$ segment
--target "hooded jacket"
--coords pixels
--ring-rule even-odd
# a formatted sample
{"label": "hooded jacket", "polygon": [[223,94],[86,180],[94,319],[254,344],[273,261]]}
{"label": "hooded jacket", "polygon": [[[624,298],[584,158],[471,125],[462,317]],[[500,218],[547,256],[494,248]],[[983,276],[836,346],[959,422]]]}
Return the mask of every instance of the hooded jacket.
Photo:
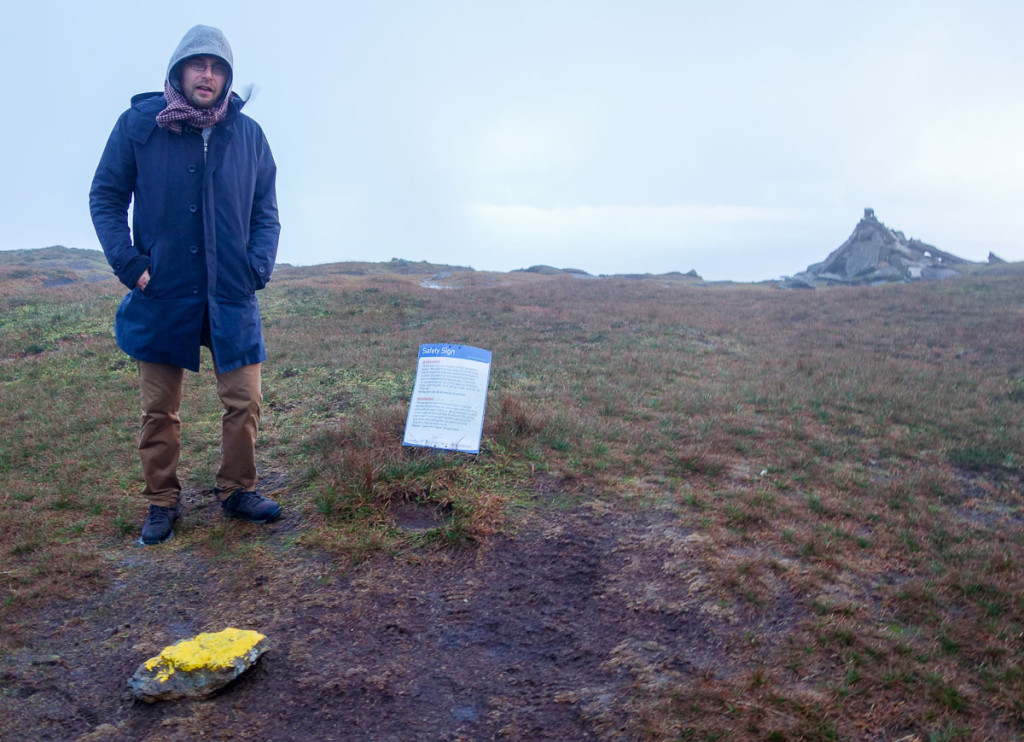
{"label": "hooded jacket", "polygon": [[[166,79],[177,91],[182,92],[180,74],[180,63],[190,57],[204,55],[217,56],[226,62],[229,67],[233,72],[233,55],[229,44],[221,31],[213,27],[201,25],[196,25],[187,32],[171,56],[166,75]],[[232,74],[225,81],[224,94],[229,94],[232,82]]]}
{"label": "hooded jacket", "polygon": [[[156,125],[156,115],[167,105],[163,93],[144,93],[132,98],[131,107],[120,116],[109,138],[94,177],[89,197],[93,223],[106,257],[120,281],[131,289],[122,301],[115,318],[115,334],[119,347],[135,359],[199,370],[200,344],[209,344],[220,373],[267,359],[256,292],[267,284],[275,264],[280,228],[276,198],[276,165],[261,127],[240,111],[245,101],[230,92],[226,120],[214,127],[205,150],[202,133],[188,128],[178,135]],[[232,64],[230,48],[218,30],[200,26],[190,30],[172,56],[166,79],[175,85],[180,61],[199,54],[213,54]],[[135,285],[147,268],[151,277],[144,292]],[[131,229],[126,212],[134,199]]]}

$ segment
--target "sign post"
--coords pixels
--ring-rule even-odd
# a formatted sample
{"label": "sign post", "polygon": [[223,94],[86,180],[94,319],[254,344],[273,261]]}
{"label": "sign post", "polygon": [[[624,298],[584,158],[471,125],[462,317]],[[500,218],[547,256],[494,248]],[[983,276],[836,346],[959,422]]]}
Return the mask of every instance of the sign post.
{"label": "sign post", "polygon": [[424,344],[420,346],[416,377],[402,445],[428,447],[479,454],[491,361],[491,351],[464,345]]}

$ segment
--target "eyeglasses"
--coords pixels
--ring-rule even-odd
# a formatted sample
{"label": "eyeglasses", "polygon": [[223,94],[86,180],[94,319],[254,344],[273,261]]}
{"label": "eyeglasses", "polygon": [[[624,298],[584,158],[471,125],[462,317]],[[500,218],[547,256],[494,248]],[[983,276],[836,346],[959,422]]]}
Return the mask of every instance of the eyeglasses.
{"label": "eyeglasses", "polygon": [[193,58],[186,61],[186,65],[194,72],[205,72],[209,67],[213,74],[220,76],[227,76],[230,70],[229,66],[225,63],[220,61],[210,63],[206,62],[199,58]]}

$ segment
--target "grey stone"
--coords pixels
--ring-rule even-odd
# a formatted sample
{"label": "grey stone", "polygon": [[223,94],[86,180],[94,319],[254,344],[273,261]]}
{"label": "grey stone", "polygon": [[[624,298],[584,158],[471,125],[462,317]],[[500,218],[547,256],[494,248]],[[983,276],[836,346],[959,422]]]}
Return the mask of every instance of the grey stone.
{"label": "grey stone", "polygon": [[936,267],[926,267],[922,269],[922,278],[926,280],[942,280],[959,275],[959,271],[952,268]]}
{"label": "grey stone", "polygon": [[221,641],[214,652],[197,652],[192,655],[201,657],[201,662],[180,662],[173,658],[175,649],[185,646],[192,647],[209,637],[215,640],[229,631],[239,631],[230,629],[218,634],[202,634],[192,639],[183,640],[165,649],[160,655],[140,664],[128,682],[133,698],[148,703],[168,700],[204,698],[211,695],[225,686],[253,666],[267,648],[266,638],[255,632],[237,632],[252,635],[250,640],[232,645]]}
{"label": "grey stone", "polygon": [[787,280],[787,288],[808,289],[812,289],[816,288],[816,282],[814,274],[808,272],[804,272],[795,275]]}

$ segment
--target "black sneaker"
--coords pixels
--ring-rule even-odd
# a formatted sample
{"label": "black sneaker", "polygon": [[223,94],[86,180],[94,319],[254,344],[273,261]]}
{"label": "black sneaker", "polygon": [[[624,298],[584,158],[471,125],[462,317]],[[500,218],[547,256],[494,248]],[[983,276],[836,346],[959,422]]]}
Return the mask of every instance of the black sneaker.
{"label": "black sneaker", "polygon": [[229,517],[240,518],[258,524],[264,524],[276,520],[281,514],[281,508],[276,502],[253,491],[247,491],[237,490],[226,500],[221,503],[223,512]]}
{"label": "black sneaker", "polygon": [[139,542],[143,545],[154,545],[163,543],[173,538],[174,533],[172,527],[173,522],[179,517],[181,510],[180,505],[172,508],[154,505],[150,505],[147,517],[143,526]]}

